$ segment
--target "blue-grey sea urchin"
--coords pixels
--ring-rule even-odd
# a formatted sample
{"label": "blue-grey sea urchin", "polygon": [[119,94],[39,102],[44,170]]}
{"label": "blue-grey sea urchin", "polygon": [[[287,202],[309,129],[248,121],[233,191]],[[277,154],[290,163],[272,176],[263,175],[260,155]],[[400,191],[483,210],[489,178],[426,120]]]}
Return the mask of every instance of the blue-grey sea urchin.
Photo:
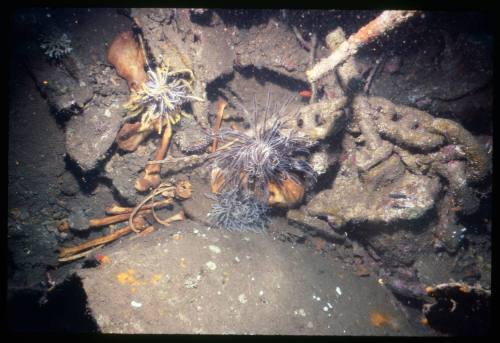
{"label": "blue-grey sea urchin", "polygon": [[268,221],[266,213],[268,208],[267,204],[260,201],[254,198],[247,193],[242,192],[238,189],[232,189],[232,190],[214,195],[209,195],[215,202],[211,210],[208,215],[212,223],[217,226],[232,231],[245,231],[264,232]]}
{"label": "blue-grey sea urchin", "polygon": [[[235,130],[221,129],[218,135],[220,148],[212,154],[213,165],[220,170],[223,180],[221,191],[237,189],[248,193],[266,203],[269,195],[269,184],[281,185],[284,180],[291,179],[301,185],[300,177],[316,178],[315,174],[310,164],[296,155],[301,154],[307,154],[309,142],[305,138],[298,136],[296,132],[291,130],[286,134],[282,133],[284,126],[283,113],[287,106],[289,101],[285,102],[278,111],[276,103],[274,109],[270,110],[270,95],[268,95],[267,104],[259,126],[256,107],[254,102],[253,125],[253,135]],[[269,115],[270,119],[269,128],[267,121]]]}

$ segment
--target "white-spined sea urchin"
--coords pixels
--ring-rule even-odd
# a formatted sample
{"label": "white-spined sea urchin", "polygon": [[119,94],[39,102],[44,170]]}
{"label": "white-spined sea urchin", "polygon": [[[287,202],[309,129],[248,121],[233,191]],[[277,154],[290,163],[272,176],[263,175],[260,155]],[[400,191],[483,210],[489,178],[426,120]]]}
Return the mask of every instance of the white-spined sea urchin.
{"label": "white-spined sea urchin", "polygon": [[[147,71],[148,79],[141,87],[138,91],[131,94],[130,99],[124,106],[128,111],[128,117],[134,117],[141,114],[141,131],[152,127],[155,120],[159,119],[159,134],[163,126],[168,120],[172,124],[176,123],[180,120],[181,116],[180,106],[189,100],[203,101],[203,99],[191,95],[193,92],[191,86],[193,78],[192,72],[188,69],[184,70],[170,71],[168,65],[162,63],[155,71],[151,70]],[[181,77],[182,74],[188,75],[188,79]]]}
{"label": "white-spined sea urchin", "polygon": [[[218,134],[220,148],[211,155],[213,166],[219,169],[223,179],[221,191],[227,191],[235,188],[248,193],[264,202],[268,199],[270,182],[280,186],[285,179],[290,178],[301,184],[300,176],[315,179],[316,175],[309,163],[296,155],[309,153],[309,142],[292,130],[286,134],[282,133],[284,125],[283,114],[290,100],[286,101],[278,111],[276,104],[274,110],[270,109],[270,96],[269,94],[266,106],[260,125],[258,121],[257,111],[254,99],[253,128],[253,135],[236,130],[222,129]],[[267,126],[269,116],[271,126]]]}

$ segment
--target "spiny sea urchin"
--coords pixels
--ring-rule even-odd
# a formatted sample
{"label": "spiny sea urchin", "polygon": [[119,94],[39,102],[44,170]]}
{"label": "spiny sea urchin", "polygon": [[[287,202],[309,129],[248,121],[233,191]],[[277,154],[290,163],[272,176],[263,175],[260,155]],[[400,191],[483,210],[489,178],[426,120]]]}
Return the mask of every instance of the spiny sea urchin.
{"label": "spiny sea urchin", "polygon": [[[124,106],[128,111],[128,117],[134,117],[141,114],[141,131],[152,128],[155,120],[160,119],[159,132],[160,134],[163,126],[168,120],[172,124],[177,123],[181,117],[180,106],[189,100],[203,101],[204,100],[192,95],[193,92],[191,86],[193,79],[193,74],[189,69],[174,71],[170,71],[168,65],[161,63],[155,70],[147,70],[148,79],[137,92],[132,93],[130,99]],[[183,75],[189,76],[185,79]]]}
{"label": "spiny sea urchin", "polygon": [[[283,114],[291,99],[285,102],[278,111],[276,103],[274,109],[270,109],[270,94],[259,126],[256,106],[254,101],[253,126],[253,135],[235,130],[222,129],[218,134],[220,148],[212,154],[213,166],[219,169],[223,180],[220,190],[224,192],[233,189],[239,189],[243,192],[250,193],[262,202],[267,202],[269,194],[269,183],[280,185],[287,179],[291,179],[301,184],[300,177],[316,179],[316,175],[309,163],[298,156],[300,154],[308,154],[309,140],[299,136],[293,129],[286,134],[282,134],[284,126]],[[270,119],[269,128],[267,121],[269,115]]]}
{"label": "spiny sea urchin", "polygon": [[268,218],[266,214],[268,208],[267,204],[260,201],[254,198],[247,193],[242,192],[238,189],[232,189],[232,190],[214,195],[206,195],[216,201],[208,215],[212,223],[217,226],[232,231],[247,231],[264,232],[268,222]]}

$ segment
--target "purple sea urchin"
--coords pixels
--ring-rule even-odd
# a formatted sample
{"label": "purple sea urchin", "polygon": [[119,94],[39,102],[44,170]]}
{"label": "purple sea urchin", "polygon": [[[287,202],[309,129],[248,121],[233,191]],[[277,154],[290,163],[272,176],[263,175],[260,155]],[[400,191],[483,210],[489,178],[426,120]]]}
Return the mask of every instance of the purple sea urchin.
{"label": "purple sea urchin", "polygon": [[[270,112],[270,94],[268,99],[260,126],[258,123],[256,106],[254,106],[253,121],[253,135],[234,130],[223,129],[217,134],[220,144],[220,148],[212,154],[214,168],[219,168],[223,181],[220,190],[225,191],[237,189],[251,194],[262,202],[267,202],[269,194],[269,183],[280,185],[289,178],[301,185],[300,177],[315,178],[315,173],[309,163],[297,156],[299,154],[308,154],[308,148],[309,142],[304,138],[298,136],[294,130],[284,135],[282,131],[285,123],[282,115],[290,100],[286,101],[278,111],[276,104],[274,109]],[[270,116],[271,126],[267,127],[268,116]]]}

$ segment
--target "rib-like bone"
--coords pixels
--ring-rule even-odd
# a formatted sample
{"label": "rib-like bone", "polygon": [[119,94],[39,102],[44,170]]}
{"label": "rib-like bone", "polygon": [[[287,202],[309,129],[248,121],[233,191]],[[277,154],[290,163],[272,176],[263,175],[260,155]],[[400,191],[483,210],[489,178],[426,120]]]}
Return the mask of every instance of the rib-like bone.
{"label": "rib-like bone", "polygon": [[[61,248],[59,252],[59,258],[62,259],[79,253],[83,251],[94,247],[100,245],[108,243],[117,239],[133,231],[130,226],[126,226],[120,229],[119,229],[108,235],[100,237],[96,239],[85,242],[79,245],[73,247]],[[134,223],[135,227],[145,228],[148,225],[142,216],[139,216],[133,220],[136,222]]]}
{"label": "rib-like bone", "polygon": [[[160,176],[161,164],[147,164],[145,168],[145,173],[136,182],[135,187],[138,191],[142,192],[156,188],[160,184],[161,180]],[[172,134],[172,130],[171,125],[169,120],[167,120],[166,128],[163,134],[161,144],[155,155],[154,160],[163,160],[167,152],[169,144]]]}
{"label": "rib-like bone", "polygon": [[[126,213],[114,215],[102,218],[92,219],[89,222],[89,228],[95,228],[117,223],[122,222],[128,220],[131,212],[127,213]],[[140,213],[138,214],[143,215],[151,212],[151,210],[145,209],[141,209]]]}
{"label": "rib-like bone", "polygon": [[[135,208],[123,207],[116,205],[114,205],[105,209],[106,213],[110,215],[128,214],[129,215],[134,209]],[[157,208],[171,204],[174,200],[170,198],[169,199],[165,199],[151,204],[144,205],[141,210],[148,210],[154,207]],[[127,218],[128,220],[128,215]]]}

